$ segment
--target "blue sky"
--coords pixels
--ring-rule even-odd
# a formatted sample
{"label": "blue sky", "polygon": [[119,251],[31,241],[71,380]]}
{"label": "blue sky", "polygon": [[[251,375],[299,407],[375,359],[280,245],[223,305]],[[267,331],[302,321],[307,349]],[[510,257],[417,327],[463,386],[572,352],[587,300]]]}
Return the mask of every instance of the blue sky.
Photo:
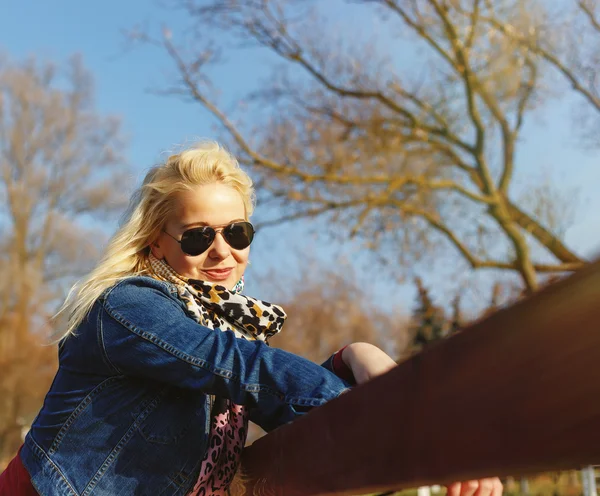
{"label": "blue sky", "polygon": [[[157,95],[148,90],[163,87],[171,69],[170,63],[161,51],[149,46],[139,46],[127,51],[123,32],[145,22],[154,25],[162,22],[176,27],[186,21],[182,14],[162,10],[155,2],[143,0],[88,2],[72,0],[0,0],[0,49],[15,60],[33,54],[42,59],[63,61],[74,52],[83,54],[85,64],[95,78],[97,108],[102,112],[120,115],[129,141],[128,158],[134,169],[134,182],[139,183],[145,169],[158,161],[164,151],[199,137],[215,137],[214,122],[198,107],[174,98]],[[566,241],[578,252],[587,256],[600,253],[600,165],[597,153],[579,151],[572,132],[573,121],[570,107],[555,105],[531,122],[519,152],[517,189],[524,189],[529,177],[539,177],[542,170],[551,170],[561,187],[580,193],[580,204],[573,227],[567,232]],[[286,283],[308,267],[312,254],[316,253],[331,267],[342,267],[340,259],[360,265],[357,278],[385,294],[384,302],[407,308],[413,305],[412,285],[400,285],[361,255],[357,245],[334,246],[306,234],[305,226],[300,224],[270,230],[258,237],[253,250],[249,277],[261,282],[253,287],[262,297],[276,299],[276,293],[265,280],[269,274],[278,274],[278,287],[285,287]],[[243,96],[246,82],[256,80],[266,71],[264,58],[241,56],[228,59],[217,75],[221,92],[231,99]],[[451,271],[425,275],[425,280],[436,287],[441,301],[458,287]],[[490,278],[480,274],[473,283],[473,288]]]}

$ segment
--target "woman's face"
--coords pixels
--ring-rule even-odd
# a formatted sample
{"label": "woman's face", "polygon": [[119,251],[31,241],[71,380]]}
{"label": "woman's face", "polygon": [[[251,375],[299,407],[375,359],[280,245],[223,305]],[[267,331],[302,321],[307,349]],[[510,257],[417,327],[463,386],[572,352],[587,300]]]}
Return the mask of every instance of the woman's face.
{"label": "woman's face", "polygon": [[158,259],[163,259],[180,275],[221,285],[232,289],[243,274],[248,263],[249,247],[241,250],[234,249],[227,244],[219,230],[211,246],[204,252],[196,256],[185,255],[179,243],[175,239],[180,240],[183,232],[194,227],[209,226],[225,226],[233,222],[246,220],[244,204],[241,195],[234,188],[218,183],[196,186],[192,191],[179,194],[176,200],[176,207],[164,226],[164,230],[176,239],[162,231],[151,247],[153,253]]}

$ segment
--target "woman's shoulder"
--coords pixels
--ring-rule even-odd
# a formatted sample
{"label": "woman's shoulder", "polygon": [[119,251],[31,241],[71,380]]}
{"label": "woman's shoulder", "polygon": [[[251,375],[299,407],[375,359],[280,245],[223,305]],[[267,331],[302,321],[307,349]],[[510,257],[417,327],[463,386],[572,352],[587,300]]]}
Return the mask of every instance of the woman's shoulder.
{"label": "woman's shoulder", "polygon": [[144,300],[163,295],[178,300],[176,286],[169,282],[159,280],[149,276],[141,275],[136,275],[124,278],[105,290],[100,299],[101,301],[114,303],[125,300]]}

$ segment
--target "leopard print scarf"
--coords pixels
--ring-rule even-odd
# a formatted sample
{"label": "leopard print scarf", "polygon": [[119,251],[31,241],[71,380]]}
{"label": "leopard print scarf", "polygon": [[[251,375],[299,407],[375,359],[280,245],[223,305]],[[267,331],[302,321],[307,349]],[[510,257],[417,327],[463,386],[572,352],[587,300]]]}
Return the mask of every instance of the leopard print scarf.
{"label": "leopard print scarf", "polygon": [[[243,280],[231,291],[222,286],[183,277],[175,272],[167,263],[150,254],[148,260],[148,269],[150,274],[157,279],[173,283],[177,288],[179,298],[185,303],[189,316],[202,325],[214,329],[233,331],[238,338],[266,341],[280,330],[287,316],[281,307],[240,294],[243,289]],[[248,412],[245,406],[236,404],[224,398],[210,396],[211,408],[211,417],[207,451],[200,463],[199,474],[194,486],[187,496],[228,496],[230,485],[235,484],[234,477],[237,472],[248,431]]]}
{"label": "leopard print scarf", "polygon": [[244,284],[238,283],[232,292],[223,286],[210,284],[204,281],[187,278],[180,275],[171,268],[164,260],[159,260],[151,252],[148,259],[149,271],[155,278],[172,283],[176,286],[180,300],[185,303],[189,316],[202,325],[213,329],[228,330],[233,331],[238,338],[266,341],[280,331],[287,316],[285,312],[281,307],[250,297],[240,294]]}

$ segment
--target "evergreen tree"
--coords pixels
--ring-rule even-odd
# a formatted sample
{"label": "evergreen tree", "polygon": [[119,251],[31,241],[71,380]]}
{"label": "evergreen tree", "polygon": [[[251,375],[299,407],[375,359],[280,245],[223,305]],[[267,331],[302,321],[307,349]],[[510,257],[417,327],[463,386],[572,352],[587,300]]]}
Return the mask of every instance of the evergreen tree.
{"label": "evergreen tree", "polygon": [[442,308],[435,306],[429,295],[429,292],[419,277],[415,277],[415,281],[418,291],[416,308],[413,313],[411,329],[413,337],[411,346],[414,351],[418,351],[428,344],[444,337],[448,328],[446,316]]}
{"label": "evergreen tree", "polygon": [[452,318],[449,325],[449,329],[448,334],[450,335],[455,333],[462,329],[465,326],[466,322],[463,316],[462,311],[460,304],[460,294],[457,294],[452,301]]}

